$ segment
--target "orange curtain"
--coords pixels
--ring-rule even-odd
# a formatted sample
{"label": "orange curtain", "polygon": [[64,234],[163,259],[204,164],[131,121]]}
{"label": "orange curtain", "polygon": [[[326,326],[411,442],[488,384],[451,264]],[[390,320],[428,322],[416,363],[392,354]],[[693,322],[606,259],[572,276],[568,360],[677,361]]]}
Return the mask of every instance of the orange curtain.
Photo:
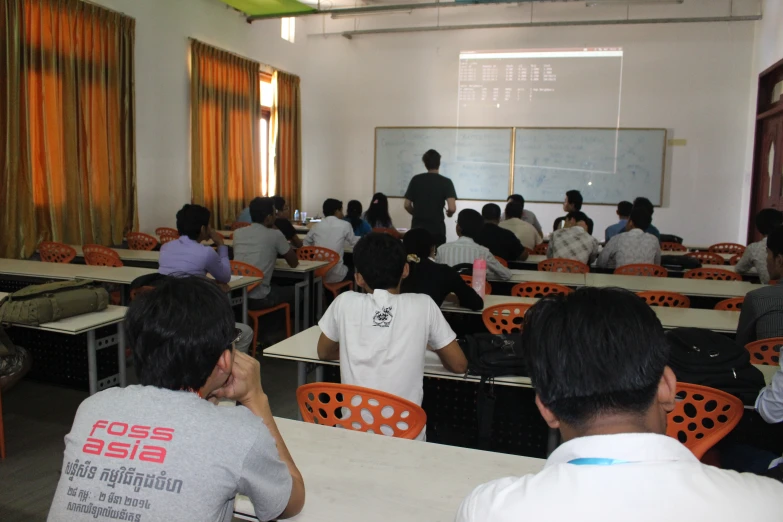
{"label": "orange curtain", "polygon": [[40,240],[51,240],[77,244],[88,243],[121,244],[126,231],[137,227],[136,198],[134,75],[134,45],[135,21],[127,16],[78,0],[4,0],[0,6],[0,41],[5,49],[0,53],[0,185],[0,229],[4,238],[0,243],[0,255],[4,257],[30,257]]}
{"label": "orange curtain", "polygon": [[205,206],[212,212],[213,226],[218,227],[233,222],[249,200],[260,193],[260,161],[259,128],[261,116],[258,63],[193,40],[191,46],[191,185],[193,203]]}
{"label": "orange curtain", "polygon": [[273,77],[273,83],[275,94],[275,101],[270,122],[271,145],[270,149],[274,154],[274,160],[270,163],[275,167],[274,178],[277,193],[285,198],[292,208],[301,208],[301,114],[300,77],[276,70]]}

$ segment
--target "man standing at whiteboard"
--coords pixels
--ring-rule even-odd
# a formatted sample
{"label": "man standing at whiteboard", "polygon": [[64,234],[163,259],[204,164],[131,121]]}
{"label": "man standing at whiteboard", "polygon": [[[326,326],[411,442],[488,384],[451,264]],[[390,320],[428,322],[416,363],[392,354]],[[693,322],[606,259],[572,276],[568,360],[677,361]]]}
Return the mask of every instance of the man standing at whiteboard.
{"label": "man standing at whiteboard", "polygon": [[446,231],[443,210],[446,205],[446,216],[452,217],[456,211],[456,200],[457,196],[452,181],[439,173],[441,156],[437,151],[430,149],[423,155],[422,160],[428,172],[417,175],[412,178],[405,194],[404,208],[412,217],[411,228],[424,228],[432,234],[438,245],[446,243]]}

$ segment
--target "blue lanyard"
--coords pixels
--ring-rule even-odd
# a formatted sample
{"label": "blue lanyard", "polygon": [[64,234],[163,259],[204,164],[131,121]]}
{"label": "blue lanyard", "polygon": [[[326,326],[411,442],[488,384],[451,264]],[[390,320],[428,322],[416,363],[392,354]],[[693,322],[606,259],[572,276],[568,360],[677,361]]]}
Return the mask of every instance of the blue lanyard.
{"label": "blue lanyard", "polygon": [[626,464],[630,462],[625,461],[607,458],[578,458],[569,461],[568,464],[578,465],[583,466],[589,465],[602,466],[610,466],[618,464]]}

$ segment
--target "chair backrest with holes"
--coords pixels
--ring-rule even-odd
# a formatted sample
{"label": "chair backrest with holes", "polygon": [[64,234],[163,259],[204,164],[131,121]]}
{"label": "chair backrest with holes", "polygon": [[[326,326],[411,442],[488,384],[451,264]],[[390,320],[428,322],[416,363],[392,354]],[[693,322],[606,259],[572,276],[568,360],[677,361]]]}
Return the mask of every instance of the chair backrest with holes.
{"label": "chair backrest with holes", "polygon": [[[234,260],[230,260],[230,266],[232,275],[246,276],[253,277],[258,277],[263,279],[264,275],[262,270],[250,264]],[[248,293],[260,285],[259,282],[248,287]]]}
{"label": "chair backrest with holes", "polygon": [[296,250],[298,260],[325,261],[329,263],[329,264],[315,271],[315,277],[322,277],[339,262],[339,254],[332,250],[324,247],[312,246],[304,246]]}
{"label": "chair backrest with holes", "polygon": [[503,258],[498,256],[494,256],[497,261],[503,266],[507,268],[509,266],[507,261]]}
{"label": "chair backrest with holes", "polygon": [[402,234],[398,230],[394,228],[389,228],[377,227],[372,229],[372,232],[377,233],[382,233],[390,235],[397,239],[402,239]]}
{"label": "chair backrest with holes", "polygon": [[152,251],[157,246],[158,242],[156,238],[148,234],[137,232],[131,232],[126,234],[126,238],[128,245],[131,250],[141,250]]}
{"label": "chair backrest with holes", "polygon": [[82,246],[85,262],[87,265],[98,266],[122,267],[123,265],[118,253],[113,249],[99,245],[91,244],[87,244]]}
{"label": "chair backrest with holes", "polygon": [[245,222],[236,221],[231,224],[230,228],[231,232],[241,228],[247,227],[251,225],[251,223]]}
{"label": "chair backrest with holes", "polygon": [[746,248],[744,245],[733,243],[719,243],[713,245],[709,247],[708,251],[714,253],[731,254],[743,254]]}
{"label": "chair backrest with holes", "polygon": [[716,253],[708,252],[703,252],[690,252],[685,254],[686,257],[697,259],[703,264],[720,265],[726,264],[724,258]]}
{"label": "chair backrest with holes", "polygon": [[713,446],[731,432],[741,419],[745,408],[741,400],[725,392],[712,388],[686,383],[677,383],[678,400],[673,411],[669,413],[668,418],[667,435],[679,440],[699,459]]}
{"label": "chair backrest with holes", "polygon": [[744,302],[744,297],[737,297],[723,300],[717,303],[714,308],[715,310],[728,311],[733,311],[740,312],[742,305]]}
{"label": "chair backrest with holes", "polygon": [[38,251],[42,261],[54,263],[61,263],[65,264],[69,263],[75,258],[77,253],[75,249],[68,245],[61,243],[44,241],[39,244]]}
{"label": "chair backrest with holes", "polygon": [[565,295],[571,293],[572,289],[564,285],[541,282],[526,282],[515,285],[511,290],[511,295],[519,297],[541,298],[550,295],[560,294]]}
{"label": "chair backrest with holes", "polygon": [[[492,287],[489,281],[485,281],[485,295],[492,295]],[[461,274],[462,279],[470,286],[472,287],[472,276],[465,274]]]}
{"label": "chair backrest with holes", "polygon": [[523,324],[525,312],[533,305],[529,304],[515,304],[511,303],[492,306],[485,308],[482,314],[482,318],[485,325],[489,332],[495,334],[512,333],[521,332]]}
{"label": "chair backrest with holes", "polygon": [[179,232],[175,229],[167,227],[160,227],[156,229],[155,233],[159,236],[161,245],[170,241],[178,239],[180,237]]}
{"label": "chair backrest with holes", "polygon": [[644,291],[636,293],[650,306],[655,306],[681,308],[690,308],[690,301],[688,297],[679,293],[663,291]]}
{"label": "chair backrest with holes", "polygon": [[590,269],[588,265],[575,260],[559,258],[553,258],[551,259],[547,259],[538,263],[538,270],[542,271],[568,273],[577,273],[584,274],[589,273]]}
{"label": "chair backrest with holes", "polygon": [[728,281],[742,281],[742,277],[738,274],[725,269],[701,267],[701,268],[688,270],[683,275],[684,278],[689,279],[702,279]]}
{"label": "chair backrest with holes", "polygon": [[687,252],[687,248],[680,243],[672,242],[661,242],[661,250],[664,251]]}
{"label": "chair backrest with holes", "polygon": [[777,337],[748,343],[745,347],[750,353],[750,360],[751,364],[775,366],[780,366],[780,350],[783,343],[783,337]]}
{"label": "chair backrest with holes", "polygon": [[533,249],[533,253],[536,255],[546,255],[548,248],[548,243],[540,243]]}
{"label": "chair backrest with holes", "polygon": [[425,427],[427,418],[425,411],[419,406],[410,401],[385,392],[357,386],[332,383],[313,383],[301,386],[297,389],[296,396],[302,418],[306,422],[407,439],[415,439]]}
{"label": "chair backrest with holes", "polygon": [[735,254],[730,258],[729,263],[732,267],[738,264],[741,259],[743,254]]}
{"label": "chair backrest with holes", "polygon": [[668,270],[661,266],[652,264],[630,264],[619,267],[614,270],[614,274],[621,275],[647,276],[650,277],[668,277]]}

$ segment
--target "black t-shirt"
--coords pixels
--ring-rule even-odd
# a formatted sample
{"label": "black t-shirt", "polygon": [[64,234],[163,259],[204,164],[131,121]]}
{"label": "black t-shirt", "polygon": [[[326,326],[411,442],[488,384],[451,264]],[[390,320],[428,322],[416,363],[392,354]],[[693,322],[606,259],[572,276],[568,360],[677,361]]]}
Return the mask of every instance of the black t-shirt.
{"label": "black t-shirt", "polygon": [[493,223],[486,223],[479,237],[474,239],[479,244],[488,248],[493,255],[500,257],[507,261],[517,260],[524,251],[524,247],[514,233]]}
{"label": "black t-shirt", "polygon": [[297,234],[292,224],[287,220],[282,218],[278,218],[275,222],[275,227],[282,232],[287,241],[289,240]]}
{"label": "black t-shirt", "polygon": [[461,277],[455,268],[447,265],[436,263],[429,259],[423,259],[417,264],[412,264],[411,275],[403,280],[401,287],[402,293],[417,293],[429,295],[437,305],[441,306],[446,296],[451,293],[455,293],[461,306],[473,310],[481,310],[483,306],[483,300]]}
{"label": "black t-shirt", "polygon": [[449,178],[436,173],[425,173],[414,176],[411,180],[405,195],[405,198],[411,201],[414,207],[413,211],[412,228],[424,228],[435,234],[445,234],[444,213],[443,209],[447,199],[457,197],[453,183]]}

